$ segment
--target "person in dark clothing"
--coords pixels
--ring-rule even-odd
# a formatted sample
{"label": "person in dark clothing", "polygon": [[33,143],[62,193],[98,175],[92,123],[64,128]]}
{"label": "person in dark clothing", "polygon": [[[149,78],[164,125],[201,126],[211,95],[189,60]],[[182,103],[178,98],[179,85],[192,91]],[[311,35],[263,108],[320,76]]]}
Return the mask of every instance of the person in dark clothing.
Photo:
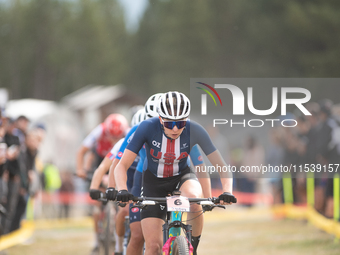
{"label": "person in dark clothing", "polygon": [[7,202],[7,187],[8,173],[5,167],[6,159],[7,145],[4,141],[5,129],[3,120],[0,116],[0,237],[4,232],[4,231],[3,227],[5,223],[5,217],[3,217],[6,212],[4,205],[5,206]]}
{"label": "person in dark clothing", "polygon": [[4,167],[8,171],[7,194],[7,204],[6,202],[7,217],[4,224],[4,233],[10,233],[10,227],[12,218],[15,213],[19,192],[20,186],[20,166],[19,162],[20,146],[20,142],[18,137],[13,134],[15,127],[15,122],[11,118],[7,118],[6,129],[6,133],[4,137],[4,141],[8,148],[6,153],[7,161]]}
{"label": "person in dark clothing", "polygon": [[27,135],[25,145],[26,143],[26,150],[21,152],[20,157],[21,160],[19,162],[21,163],[20,172],[20,185],[19,196],[17,201],[16,210],[13,218],[11,224],[10,231],[13,231],[19,229],[21,220],[24,215],[26,208],[29,193],[29,185],[31,178],[32,171],[35,171],[35,158],[37,154],[39,145],[40,145],[39,141],[39,137],[36,131],[32,129]]}
{"label": "person in dark clothing", "polygon": [[[339,134],[340,130],[340,125],[337,121],[332,115],[332,109],[333,105],[331,101],[327,100],[320,101],[320,112],[319,117],[321,125],[320,130],[320,135],[322,135],[323,140],[320,140],[324,143],[320,143],[321,148],[320,153],[318,156],[320,163],[329,165],[330,164],[339,164],[340,154],[339,146],[340,147],[338,137],[334,134]],[[324,214],[326,217],[333,218],[333,207],[334,203],[333,198],[333,182],[335,171],[327,173],[325,180],[325,208]]]}

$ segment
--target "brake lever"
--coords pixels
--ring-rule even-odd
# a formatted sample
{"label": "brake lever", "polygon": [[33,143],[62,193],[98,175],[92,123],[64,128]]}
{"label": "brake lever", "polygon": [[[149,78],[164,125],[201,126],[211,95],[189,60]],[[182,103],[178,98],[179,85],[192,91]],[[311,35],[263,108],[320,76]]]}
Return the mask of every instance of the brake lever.
{"label": "brake lever", "polygon": [[227,208],[223,205],[218,205],[214,206],[217,207],[225,209]]}
{"label": "brake lever", "polygon": [[116,201],[116,204],[121,207],[124,207],[128,204],[124,203],[123,203]]}

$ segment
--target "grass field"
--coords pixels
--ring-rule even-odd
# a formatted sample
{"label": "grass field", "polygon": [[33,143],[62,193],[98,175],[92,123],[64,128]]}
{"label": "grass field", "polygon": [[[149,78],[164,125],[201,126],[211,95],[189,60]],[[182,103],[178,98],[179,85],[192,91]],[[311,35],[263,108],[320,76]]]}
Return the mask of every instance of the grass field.
{"label": "grass field", "polygon": [[[287,254],[292,255],[296,254],[321,255],[336,255],[340,254],[340,243],[334,243],[334,237],[319,230],[306,222],[293,220],[281,219],[274,219],[268,210],[234,208],[227,211],[219,210],[206,214],[204,231],[199,248],[199,254],[215,255],[236,254],[234,255],[247,254],[258,255],[271,254]],[[61,224],[56,228],[44,228],[38,227],[34,234],[32,241],[29,245],[18,245],[7,250],[8,255],[83,255],[90,254],[91,247],[93,243],[93,235],[89,224],[81,226],[74,224]]]}

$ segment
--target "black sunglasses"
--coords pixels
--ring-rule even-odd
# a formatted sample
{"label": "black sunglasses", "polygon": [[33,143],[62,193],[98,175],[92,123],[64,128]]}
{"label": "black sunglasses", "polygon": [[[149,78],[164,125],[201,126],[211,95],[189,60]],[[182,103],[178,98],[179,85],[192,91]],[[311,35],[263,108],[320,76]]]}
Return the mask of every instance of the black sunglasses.
{"label": "black sunglasses", "polygon": [[163,120],[163,124],[165,128],[172,129],[173,129],[176,125],[178,129],[181,129],[185,127],[186,125],[187,120],[173,121],[167,121]]}

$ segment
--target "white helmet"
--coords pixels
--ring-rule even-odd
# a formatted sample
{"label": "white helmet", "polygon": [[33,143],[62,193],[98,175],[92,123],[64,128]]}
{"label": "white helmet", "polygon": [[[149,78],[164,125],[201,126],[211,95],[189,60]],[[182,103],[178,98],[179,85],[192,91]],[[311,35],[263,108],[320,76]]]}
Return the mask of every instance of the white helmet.
{"label": "white helmet", "polygon": [[190,113],[190,100],[182,93],[175,91],[173,92],[171,91],[164,94],[163,95],[159,101],[159,105],[158,110],[159,116],[163,118],[175,120],[183,119],[188,117]]}
{"label": "white helmet", "polygon": [[145,104],[145,112],[147,117],[150,118],[154,117],[158,117],[158,113],[157,109],[159,102],[160,97],[165,93],[157,93],[153,95],[149,97],[149,98]]}
{"label": "white helmet", "polygon": [[134,116],[132,118],[131,123],[131,127],[132,127],[147,119],[147,118],[144,108],[143,108],[139,110],[134,114]]}

